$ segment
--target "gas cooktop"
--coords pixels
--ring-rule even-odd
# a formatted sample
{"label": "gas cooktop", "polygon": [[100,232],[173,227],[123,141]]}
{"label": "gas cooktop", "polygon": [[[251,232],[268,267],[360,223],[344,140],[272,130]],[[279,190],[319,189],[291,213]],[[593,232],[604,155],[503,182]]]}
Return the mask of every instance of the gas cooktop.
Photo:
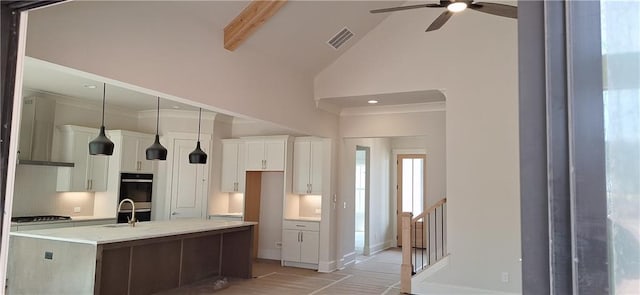
{"label": "gas cooktop", "polygon": [[53,221],[68,220],[72,219],[68,216],[48,215],[40,215],[38,216],[33,216],[13,217],[11,218],[11,222],[23,223],[28,222],[32,222]]}

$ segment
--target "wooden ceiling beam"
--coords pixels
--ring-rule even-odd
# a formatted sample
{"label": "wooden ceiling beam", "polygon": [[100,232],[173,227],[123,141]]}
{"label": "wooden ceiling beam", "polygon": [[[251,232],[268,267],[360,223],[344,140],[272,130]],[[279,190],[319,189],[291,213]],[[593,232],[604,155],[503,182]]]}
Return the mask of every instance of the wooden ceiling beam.
{"label": "wooden ceiling beam", "polygon": [[253,33],[271,18],[283,5],[287,3],[287,0],[253,0],[249,5],[224,28],[224,48],[228,50],[233,51],[237,48]]}

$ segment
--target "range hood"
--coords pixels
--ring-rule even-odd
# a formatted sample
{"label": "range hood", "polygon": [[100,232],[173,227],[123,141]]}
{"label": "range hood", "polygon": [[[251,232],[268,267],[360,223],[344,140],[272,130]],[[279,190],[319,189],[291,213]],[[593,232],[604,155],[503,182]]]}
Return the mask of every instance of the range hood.
{"label": "range hood", "polygon": [[59,162],[51,161],[54,122],[55,114],[55,100],[39,97],[28,97],[23,100],[22,116],[20,128],[18,164],[23,165],[56,166],[54,167],[73,167],[75,163]]}

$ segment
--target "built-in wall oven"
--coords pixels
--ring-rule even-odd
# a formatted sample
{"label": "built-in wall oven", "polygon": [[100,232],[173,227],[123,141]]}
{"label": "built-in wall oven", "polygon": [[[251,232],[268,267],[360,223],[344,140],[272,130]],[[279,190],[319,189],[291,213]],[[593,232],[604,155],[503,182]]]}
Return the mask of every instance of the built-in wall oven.
{"label": "built-in wall oven", "polygon": [[[135,216],[138,221],[151,221],[153,174],[121,173],[119,202],[127,198],[133,200],[135,207]],[[124,202],[118,214],[118,223],[126,223],[128,219],[126,218],[131,216],[132,207],[130,203]]]}

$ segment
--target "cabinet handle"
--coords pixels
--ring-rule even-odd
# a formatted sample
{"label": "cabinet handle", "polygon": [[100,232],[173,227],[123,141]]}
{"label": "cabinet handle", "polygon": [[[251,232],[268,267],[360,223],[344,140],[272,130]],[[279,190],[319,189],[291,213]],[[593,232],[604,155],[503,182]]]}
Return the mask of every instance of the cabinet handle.
{"label": "cabinet handle", "polygon": [[266,160],[262,160],[262,169],[266,169]]}
{"label": "cabinet handle", "polygon": [[302,241],[301,240],[301,232],[298,232],[298,242]]}
{"label": "cabinet handle", "polygon": [[300,237],[301,237],[300,241],[303,242],[303,232],[300,232]]}
{"label": "cabinet handle", "polygon": [[90,188],[90,181],[91,180],[87,179],[86,188],[88,191]]}

